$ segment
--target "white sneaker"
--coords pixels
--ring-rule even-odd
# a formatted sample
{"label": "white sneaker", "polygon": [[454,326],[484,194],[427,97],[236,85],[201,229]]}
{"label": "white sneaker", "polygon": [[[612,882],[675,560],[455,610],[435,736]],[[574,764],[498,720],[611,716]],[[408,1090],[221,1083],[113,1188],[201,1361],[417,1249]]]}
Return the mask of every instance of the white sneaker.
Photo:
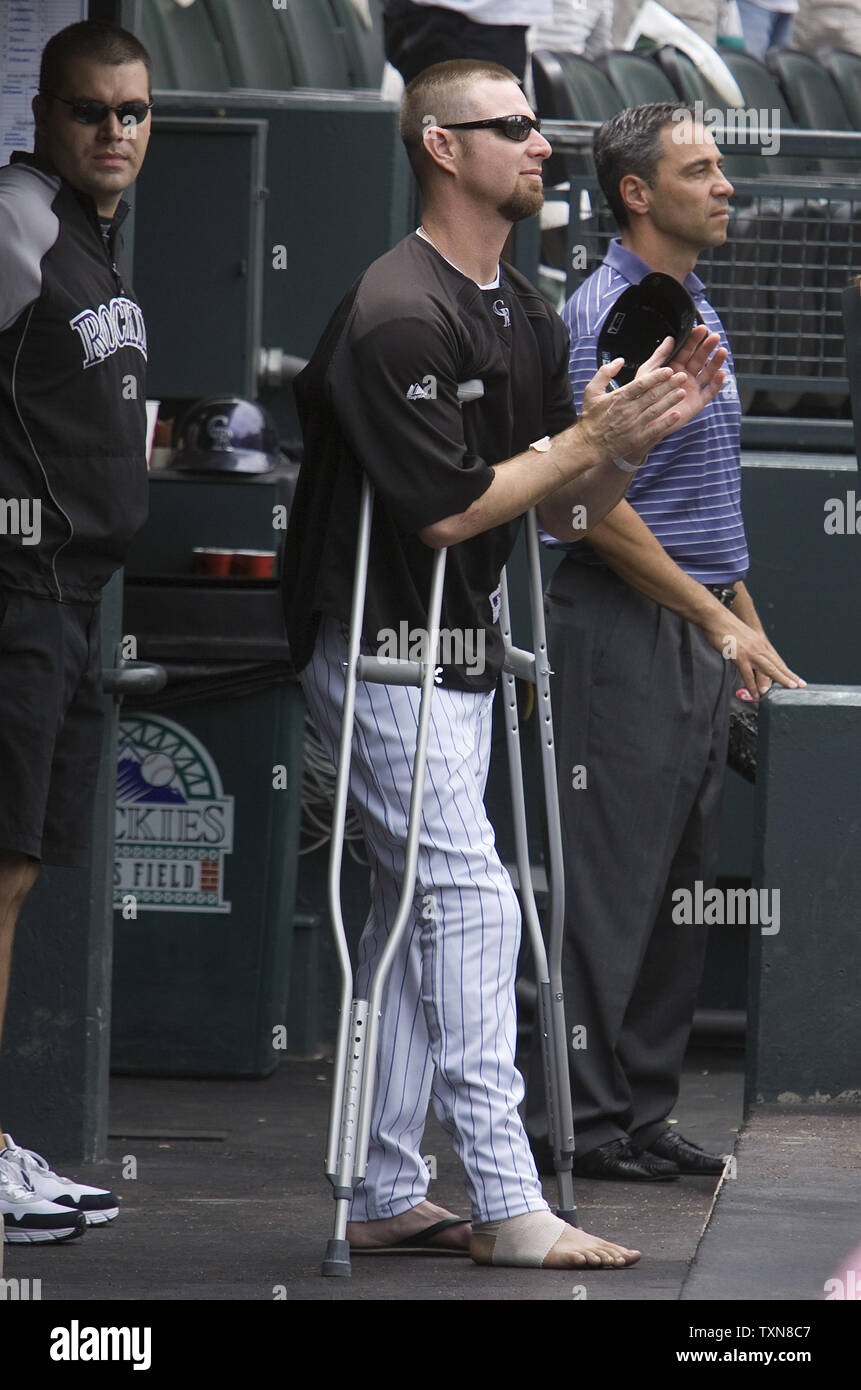
{"label": "white sneaker", "polygon": [[77,1213],[83,1213],[87,1225],[103,1224],[117,1217],[119,1210],[117,1198],[112,1192],[81,1184],[53,1172],[44,1158],[34,1152],[16,1146],[11,1135],[6,1133],[8,1147],[0,1152],[0,1162],[5,1162],[13,1169],[18,1180],[49,1202]]}
{"label": "white sneaker", "polygon": [[0,1156],[0,1212],[2,1216],[3,1240],[7,1243],[40,1243],[63,1241],[81,1236],[86,1228],[86,1220],[80,1211],[44,1198],[23,1180],[17,1167]]}

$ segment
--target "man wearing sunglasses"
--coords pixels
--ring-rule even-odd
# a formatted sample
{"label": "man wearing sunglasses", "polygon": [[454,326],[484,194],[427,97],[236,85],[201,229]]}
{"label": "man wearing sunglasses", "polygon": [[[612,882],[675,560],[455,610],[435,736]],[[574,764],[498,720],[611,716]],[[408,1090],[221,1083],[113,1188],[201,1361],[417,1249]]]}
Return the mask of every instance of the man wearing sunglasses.
{"label": "man wearing sunglasses", "polygon": [[[83,21],[58,32],[42,54],[39,94],[33,100],[36,129],[34,154],[16,153],[0,173],[0,492],[5,523],[0,531],[0,1034],[5,1010],[16,919],[43,863],[72,867],[87,865],[102,716],[99,602],[102,587],[120,564],[146,513],[145,408],[146,330],[125,270],[119,229],[127,209],[120,197],[142,167],[150,129],[150,59],[134,36],[111,25]],[[69,1239],[118,1215],[114,1194],[57,1176],[40,1156],[15,1144],[0,1126],[0,1207],[7,1241],[44,1243]]]}
{"label": "man wearing sunglasses", "polygon": [[[367,1173],[354,1195],[347,1235],[355,1251],[397,1247],[468,1249],[476,1263],[544,1267],[622,1267],[638,1253],[566,1226],[548,1211],[517,1110],[524,1089],[514,1064],[516,1033],[514,986],[520,923],[516,896],[495,849],[482,799],[489,763],[491,707],[501,656],[498,584],[524,512],[551,493],[561,507],[585,506],[597,520],[620,498],[645,451],[715,398],[722,381],[717,341],[701,328],[669,368],[667,341],[624,389],[606,391],[621,359],[596,373],[576,425],[567,372],[568,334],[544,298],[499,256],[513,223],[537,213],[543,203],[542,165],[551,150],[512,74],[497,65],[463,60],[430,67],[408,86],[400,129],[425,200],[421,227],[367,270],[337,308],[295,390],[305,439],[305,454],[285,545],[284,598],[291,651],[324,747],[337,758],[361,477],[366,472],[376,488],[364,626],[365,649],[380,654],[385,633],[425,631],[433,551],[449,548],[441,626],[485,659],[472,663],[445,654],[432,711],[414,917],[397,951],[384,993]],[[372,865],[372,907],[360,948],[359,992],[385,942],[400,892],[419,691],[358,682],[351,790]],[[430,1099],[465,1169],[475,1228],[427,1201],[429,1172],[418,1150]],[[457,386],[477,380],[482,394],[460,407]]]}

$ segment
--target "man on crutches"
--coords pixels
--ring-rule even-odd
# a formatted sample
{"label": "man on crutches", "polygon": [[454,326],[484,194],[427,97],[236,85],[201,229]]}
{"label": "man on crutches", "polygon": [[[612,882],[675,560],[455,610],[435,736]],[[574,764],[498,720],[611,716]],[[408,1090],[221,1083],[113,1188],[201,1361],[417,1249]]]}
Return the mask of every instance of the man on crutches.
{"label": "man on crutches", "polygon": [[[551,151],[511,73],[492,64],[461,60],[427,69],[406,89],[400,129],[426,201],[422,227],[365,271],[336,311],[295,391],[307,447],[285,547],[284,596],[291,650],[322,742],[335,761],[341,728],[360,493],[366,475],[375,489],[362,639],[364,653],[403,660],[427,648],[428,598],[435,550],[450,546],[441,612],[440,678],[431,707],[413,915],[397,948],[382,996],[367,1167],[354,1192],[346,1235],[353,1250],[394,1247],[467,1249],[476,1262],[553,1268],[633,1264],[639,1254],[574,1228],[552,1215],[544,1199],[517,1109],[524,1090],[515,1065],[514,984],[520,926],[517,897],[496,853],[482,798],[489,764],[492,696],[504,653],[499,627],[499,583],[523,513],[552,493],[597,521],[621,498],[633,471],[654,444],[712,400],[723,383],[715,337],[696,329],[669,367],[666,341],[624,389],[607,391],[621,359],[598,371],[575,427],[567,372],[568,334],[545,300],[498,256],[513,223],[538,211],[542,203],[541,164]],[[419,706],[415,686],[357,681],[350,788],[371,861],[372,907],[361,942],[356,985],[361,994],[386,943],[400,894]],[[426,1201],[429,1172],[418,1151],[430,1100],[465,1169],[473,1226]],[[459,404],[459,387],[477,382],[483,389]]]}

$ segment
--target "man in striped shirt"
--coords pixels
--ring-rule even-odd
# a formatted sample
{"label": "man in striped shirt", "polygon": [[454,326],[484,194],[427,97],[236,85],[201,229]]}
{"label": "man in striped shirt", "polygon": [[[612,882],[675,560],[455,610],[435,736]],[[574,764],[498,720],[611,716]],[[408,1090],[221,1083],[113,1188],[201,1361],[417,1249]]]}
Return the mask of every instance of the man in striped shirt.
{"label": "man in striped shirt", "polygon": [[[569,1050],[577,1151],[574,1170],[584,1176],[646,1181],[673,1178],[681,1172],[719,1173],[723,1164],[670,1128],[706,947],[706,928],[672,922],[673,891],[713,882],[716,870],[732,676],[756,699],[775,681],[790,687],[801,684],[768,641],[744,583],[749,558],[740,509],[740,408],[731,354],[725,384],[714,402],[651,451],[621,502],[594,527],[576,508],[542,513],[548,541],[567,551],[547,593],[563,829],[567,846],[565,984],[567,1017],[576,1044]],[[621,112],[603,125],[594,139],[597,175],[621,231],[601,265],[578,290],[562,312],[571,333],[570,375],[577,408],[597,363],[596,345],[603,323],[620,294],[655,270],[682,282],[707,326],[730,351],[723,328],[694,269],[699,253],[726,240],[731,190],[715,142],[688,108],[655,104]],[[529,1086],[527,1124],[538,1158],[544,1157],[547,1122],[537,1065]]]}

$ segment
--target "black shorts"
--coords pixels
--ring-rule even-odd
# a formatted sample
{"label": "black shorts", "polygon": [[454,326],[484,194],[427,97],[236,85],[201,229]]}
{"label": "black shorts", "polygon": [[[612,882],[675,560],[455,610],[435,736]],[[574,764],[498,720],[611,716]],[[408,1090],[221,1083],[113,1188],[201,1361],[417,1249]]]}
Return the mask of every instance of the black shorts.
{"label": "black shorts", "polygon": [[459,12],[443,7],[411,4],[411,0],[387,0],[383,14],[385,54],[407,84],[427,66],[452,59],[471,58],[495,62],[509,69],[522,84],[526,65],[526,25],[491,25],[474,22]]}
{"label": "black shorts", "polygon": [[63,603],[18,591],[0,588],[0,849],[22,853],[49,864],[72,867],[88,865],[92,816],[101,745],[104,704],[101,681],[99,604]]}

